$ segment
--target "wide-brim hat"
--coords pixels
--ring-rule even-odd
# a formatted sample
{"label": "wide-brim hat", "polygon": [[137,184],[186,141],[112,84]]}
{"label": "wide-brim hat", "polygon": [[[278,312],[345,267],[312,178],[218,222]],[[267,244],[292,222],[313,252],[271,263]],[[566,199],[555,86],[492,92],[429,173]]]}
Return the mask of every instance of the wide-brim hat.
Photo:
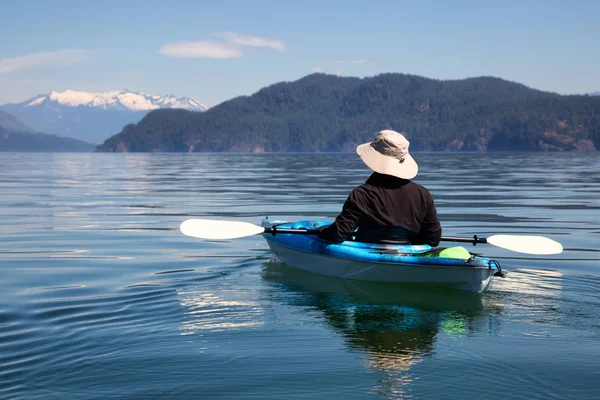
{"label": "wide-brim hat", "polygon": [[408,152],[409,142],[402,134],[391,130],[383,130],[378,134],[373,142],[365,143],[357,146],[356,151],[362,160],[370,169],[381,174],[391,175],[404,179],[412,179],[418,174],[418,165]]}

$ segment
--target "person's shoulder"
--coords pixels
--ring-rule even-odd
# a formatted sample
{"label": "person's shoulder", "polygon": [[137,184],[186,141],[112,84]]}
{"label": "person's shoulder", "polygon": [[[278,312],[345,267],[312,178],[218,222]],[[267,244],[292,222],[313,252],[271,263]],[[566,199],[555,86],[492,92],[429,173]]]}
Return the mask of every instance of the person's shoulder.
{"label": "person's shoulder", "polygon": [[410,181],[409,184],[413,189],[427,196],[431,196],[429,189],[422,185],[413,181]]}
{"label": "person's shoulder", "polygon": [[364,183],[357,186],[352,190],[348,196],[349,200],[353,201],[357,203],[364,201],[366,199],[371,197],[375,187],[368,182]]}
{"label": "person's shoulder", "polygon": [[367,183],[364,183],[357,186],[351,191],[350,195],[353,196],[364,194],[372,190],[372,186],[371,185]]}
{"label": "person's shoulder", "polygon": [[365,182],[355,187],[352,191],[353,192],[363,192],[367,191],[372,190],[373,187],[376,186],[376,182],[375,175],[377,174],[372,174]]}
{"label": "person's shoulder", "polygon": [[411,180],[408,184],[419,190],[429,190],[426,187],[416,182]]}

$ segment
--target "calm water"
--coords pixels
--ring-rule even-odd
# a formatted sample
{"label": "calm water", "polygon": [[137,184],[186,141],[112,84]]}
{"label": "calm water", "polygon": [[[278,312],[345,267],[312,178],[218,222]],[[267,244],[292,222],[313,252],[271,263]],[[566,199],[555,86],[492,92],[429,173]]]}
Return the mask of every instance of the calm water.
{"label": "calm water", "polygon": [[510,274],[482,295],[347,281],[310,275],[270,262],[268,246],[260,236],[225,242],[204,242],[180,235],[179,222],[193,216],[246,221],[259,224],[263,217],[292,220],[335,217],[351,188],[367,179],[368,171],[353,154],[336,155],[0,154],[0,399],[110,399],[114,398],[299,399],[431,398],[598,399],[600,384],[600,154],[415,154],[422,170],[417,180],[429,187],[436,200],[445,235],[541,234],[562,242],[566,252],[546,258],[523,255],[484,245],[473,249],[498,259]]}

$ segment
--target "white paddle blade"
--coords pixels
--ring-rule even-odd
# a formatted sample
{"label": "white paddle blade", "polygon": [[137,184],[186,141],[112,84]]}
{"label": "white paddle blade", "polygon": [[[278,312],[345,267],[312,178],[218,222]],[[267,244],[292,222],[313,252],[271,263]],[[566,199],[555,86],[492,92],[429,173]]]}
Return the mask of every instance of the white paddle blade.
{"label": "white paddle blade", "polygon": [[544,255],[559,254],[564,250],[561,244],[548,238],[540,236],[499,235],[494,235],[487,238],[487,243],[491,244],[495,246],[518,252],[529,254]]}
{"label": "white paddle blade", "polygon": [[264,228],[250,223],[243,222],[201,219],[189,219],[180,224],[180,230],[184,235],[202,239],[215,240],[223,240],[234,239],[264,233]]}

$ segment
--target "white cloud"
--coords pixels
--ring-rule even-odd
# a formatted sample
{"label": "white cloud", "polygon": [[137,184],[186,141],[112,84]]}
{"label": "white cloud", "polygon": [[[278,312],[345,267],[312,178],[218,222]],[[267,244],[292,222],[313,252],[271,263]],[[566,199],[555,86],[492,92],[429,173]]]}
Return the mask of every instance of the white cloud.
{"label": "white cloud", "polygon": [[276,40],[253,36],[245,36],[232,32],[221,32],[210,35],[221,40],[206,40],[183,42],[168,43],[161,47],[158,52],[163,55],[170,57],[183,58],[215,58],[220,59],[237,58],[243,56],[243,47],[264,47],[279,51],[287,51],[286,47],[282,40]]}
{"label": "white cloud", "polygon": [[40,66],[53,67],[65,67],[82,62],[84,53],[82,50],[70,49],[54,51],[34,53],[23,56],[0,59],[0,74],[4,74],[26,69]]}
{"label": "white cloud", "polygon": [[186,42],[170,43],[163,46],[159,50],[160,54],[170,57],[181,58],[215,58],[220,59],[237,58],[243,55],[242,51],[235,47],[223,42],[209,41],[197,41],[193,42]]}
{"label": "white cloud", "polygon": [[316,73],[320,73],[324,72],[324,69],[318,66],[316,66],[311,68],[311,71]]}
{"label": "white cloud", "polygon": [[211,36],[223,39],[231,43],[242,46],[259,47],[265,47],[273,49],[279,51],[287,51],[286,46],[282,40],[276,40],[253,36],[245,36],[232,32],[219,32],[211,35]]}

